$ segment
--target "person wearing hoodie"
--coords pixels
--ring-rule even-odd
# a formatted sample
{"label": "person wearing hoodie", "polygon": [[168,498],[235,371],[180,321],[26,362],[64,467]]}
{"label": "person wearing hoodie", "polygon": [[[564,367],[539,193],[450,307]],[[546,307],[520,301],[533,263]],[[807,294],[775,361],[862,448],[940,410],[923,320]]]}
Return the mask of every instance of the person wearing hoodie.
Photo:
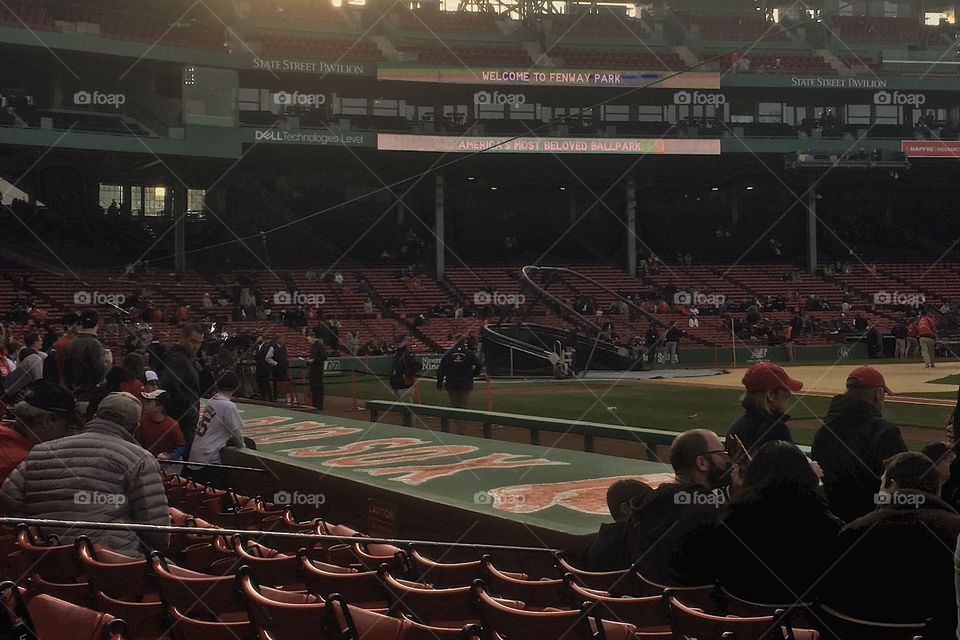
{"label": "person wearing hoodie", "polygon": [[726,484],[731,465],[730,456],[715,433],[705,429],[693,429],[678,435],[671,445],[669,459],[675,474],[675,482],[662,484],[653,491],[631,501],[632,512],[627,540],[627,549],[640,574],[656,583],[671,586],[694,586],[700,569],[691,563],[692,554],[685,553],[683,549],[690,548],[686,541],[700,539],[703,531],[714,526],[727,496],[720,490]]}
{"label": "person wearing hoodie", "polygon": [[795,392],[803,388],[803,383],[790,377],[783,368],[776,364],[762,361],[747,370],[742,379],[745,390],[740,402],[746,412],[731,425],[725,440],[725,447],[730,454],[736,458],[739,451],[736,438],[740,440],[745,448],[752,454],[765,444],[772,441],[782,441],[793,442],[787,423],[790,417],[785,413]]}
{"label": "person wearing hoodie", "polygon": [[882,416],[885,395],[893,395],[880,372],[870,366],[861,366],[851,371],[846,381],[846,393],[834,397],[822,425],[815,435],[810,455],[823,469],[823,483],[831,508],[835,514],[847,523],[873,510],[875,506],[874,496],[880,488],[885,460],[908,449],[898,428]]}

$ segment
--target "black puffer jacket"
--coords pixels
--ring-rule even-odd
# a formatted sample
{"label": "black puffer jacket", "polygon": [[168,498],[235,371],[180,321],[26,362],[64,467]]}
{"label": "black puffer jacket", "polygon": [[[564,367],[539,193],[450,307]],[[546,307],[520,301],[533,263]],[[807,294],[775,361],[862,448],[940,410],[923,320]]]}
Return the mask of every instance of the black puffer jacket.
{"label": "black puffer jacket", "polygon": [[810,455],[823,469],[823,483],[832,511],[844,521],[849,522],[872,511],[875,506],[874,496],[878,491],[886,459],[907,449],[899,429],[883,418],[879,410],[867,402],[845,395],[834,396],[823,425],[815,435]]}

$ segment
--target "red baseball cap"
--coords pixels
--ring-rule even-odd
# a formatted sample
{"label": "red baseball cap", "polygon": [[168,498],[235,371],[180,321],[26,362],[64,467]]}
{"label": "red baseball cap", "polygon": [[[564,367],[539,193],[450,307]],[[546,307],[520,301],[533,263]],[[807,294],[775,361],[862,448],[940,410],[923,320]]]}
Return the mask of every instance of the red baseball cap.
{"label": "red baseball cap", "polygon": [[741,379],[748,392],[763,391],[785,388],[795,392],[803,388],[803,383],[790,377],[782,367],[776,364],[768,362],[761,362],[749,368]]}
{"label": "red baseball cap", "polygon": [[848,375],[846,382],[847,388],[875,388],[882,387],[886,395],[894,395],[892,391],[886,385],[883,375],[876,369],[872,367],[864,365],[856,368]]}

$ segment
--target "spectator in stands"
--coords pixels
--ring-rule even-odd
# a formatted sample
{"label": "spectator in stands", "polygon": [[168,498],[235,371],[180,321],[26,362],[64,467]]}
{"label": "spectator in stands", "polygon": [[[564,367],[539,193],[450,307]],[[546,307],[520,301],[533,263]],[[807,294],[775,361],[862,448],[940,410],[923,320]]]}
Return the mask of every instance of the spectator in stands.
{"label": "spectator in stands", "polygon": [[162,389],[141,393],[143,407],[142,414],[138,427],[134,432],[134,436],[140,445],[159,459],[181,460],[186,452],[186,444],[178,423],[169,416],[170,408],[170,395]]}
{"label": "spectator in stands", "polygon": [[397,396],[398,400],[408,401],[415,391],[416,375],[422,368],[422,363],[412,352],[405,337],[400,337],[395,348],[390,379],[391,387]]}
{"label": "spectator in stands", "polygon": [[935,347],[938,336],[938,327],[932,309],[928,308],[919,319],[917,323],[917,330],[920,349],[924,362],[925,368],[935,368]]}
{"label": "spectator in stands", "polygon": [[368,296],[363,304],[363,308],[364,314],[368,315],[368,316],[373,314],[373,303],[372,299]]}
{"label": "spectator in stands", "polygon": [[213,301],[209,293],[204,293],[202,297],[202,307],[205,309],[209,309],[214,307]]}
{"label": "spectator in stands", "polygon": [[199,400],[201,396],[199,377],[199,369],[196,356],[203,342],[203,330],[199,325],[187,324],[181,329],[179,342],[165,353],[163,370],[159,386],[170,394],[171,406],[170,416],[179,424],[189,453],[199,419]]}
{"label": "spectator in stands", "polygon": [[281,398],[284,402],[288,401],[288,397],[292,391],[289,374],[289,358],[284,334],[277,334],[274,344],[274,359],[276,364],[272,372],[275,398]]}
{"label": "spectator in stands", "polygon": [[[802,451],[793,443],[781,440],[768,442],[760,448],[734,484],[730,501],[721,513],[719,524],[704,539],[688,545],[687,550],[703,558],[695,563],[707,570],[695,581],[701,585],[719,582],[735,596],[749,601],[779,604],[813,600],[815,594],[811,592],[834,561],[834,543],[843,523],[831,513],[818,478]],[[783,523],[775,535],[771,535],[771,522]]]}
{"label": "spectator in stands", "polygon": [[[132,432],[140,422],[141,402],[128,393],[118,392],[109,395],[101,401],[95,418],[88,423],[80,434],[64,437],[34,446],[27,458],[9,476],[0,490],[0,506],[4,514],[15,517],[56,518],[67,520],[162,525],[170,525],[169,509],[156,458],[134,442]],[[130,556],[138,556],[152,549],[165,551],[169,541],[169,533],[137,533],[127,530],[58,530],[50,527],[50,532],[58,534],[61,544],[68,544],[81,532],[93,541]]]}
{"label": "spectator in stands", "polygon": [[726,450],[737,459],[740,452],[737,437],[751,455],[768,442],[775,441],[793,441],[787,423],[791,417],[785,413],[790,405],[794,393],[802,389],[803,383],[790,377],[783,368],[776,364],[767,362],[760,362],[749,368],[741,380],[745,390],[740,400],[745,412],[729,429],[725,441]]}
{"label": "spectator in stands", "polygon": [[273,373],[277,365],[275,357],[275,349],[272,338],[268,335],[260,344],[256,351],[255,362],[255,377],[260,399],[271,402],[276,400],[275,390],[273,384]]}
{"label": "spectator in stands", "polygon": [[836,564],[825,578],[824,603],[845,614],[874,621],[894,623],[922,623],[932,617],[932,623],[923,636],[933,638],[954,638],[957,626],[957,606],[952,562],[960,528],[960,515],[938,497],[939,476],[931,460],[919,453],[905,452],[894,456],[888,461],[882,476],[882,490],[876,495],[877,509],[849,523],[839,534]]}
{"label": "spectator in stands", "polygon": [[13,407],[15,422],[0,424],[0,484],[8,477],[11,471],[25,459],[35,444],[52,440],[66,436],[69,430],[78,424],[75,401],[70,393],[57,384],[41,381],[28,390],[23,399]]}
{"label": "spectator in stands", "polygon": [[628,569],[634,560],[628,553],[627,538],[630,529],[631,505],[653,491],[648,485],[636,479],[621,479],[610,485],[606,493],[607,506],[615,522],[601,524],[600,529],[585,552],[581,562],[583,570],[601,572]]}
{"label": "spectator in stands", "polygon": [[688,537],[702,535],[704,527],[713,527],[719,514],[718,507],[724,502],[724,494],[718,490],[726,483],[730,465],[730,457],[715,432],[703,429],[695,429],[683,433],[675,438],[670,450],[670,463],[676,475],[676,482],[664,484],[632,505],[631,528],[628,537],[628,548],[631,558],[637,559],[639,571],[643,576],[658,583],[672,586],[690,584],[691,577],[699,572],[681,552]]}
{"label": "spectator in stands", "polygon": [[89,309],[82,312],[79,322],[80,327],[75,338],[67,345],[63,363],[63,377],[66,388],[74,393],[81,415],[85,414],[87,404],[95,395],[97,387],[103,380],[109,368],[104,347],[97,337],[99,325],[99,316],[95,310]]}
{"label": "spectator in stands", "polygon": [[883,418],[882,412],[885,395],[893,395],[880,372],[870,366],[862,366],[855,369],[848,375],[845,393],[834,397],[822,425],[815,435],[810,457],[822,466],[824,487],[833,512],[847,523],[868,513],[874,506],[874,494],[878,491],[885,460],[898,453],[906,451],[906,446],[898,428]]}
{"label": "spectator in stands", "polygon": [[47,358],[48,354],[42,351],[42,339],[39,333],[28,333],[25,338],[25,345],[19,355],[20,362],[19,366],[25,370],[31,381],[36,381],[43,378],[43,362]]}
{"label": "spectator in stands", "polygon": [[324,408],[324,370],[327,357],[326,350],[322,339],[318,338],[315,333],[310,333],[307,337],[308,343],[310,347],[310,352],[308,360],[308,378],[313,406],[318,410],[322,411]]}
{"label": "spectator in stands", "polygon": [[[469,398],[474,386],[474,378],[480,373],[481,364],[476,354],[476,340],[471,337],[463,337],[442,358],[439,364],[437,374],[437,389],[442,390],[445,383],[451,407],[469,409]],[[462,434],[464,429],[461,421],[454,420],[454,432]]]}
{"label": "spectator in stands", "polygon": [[159,388],[159,376],[153,369],[146,369],[144,372],[144,383],[143,392],[152,392]]}
{"label": "spectator in stands", "polygon": [[898,320],[891,329],[891,333],[895,339],[895,359],[903,359],[907,357],[907,328],[903,320]]}
{"label": "spectator in stands", "polygon": [[43,378],[49,382],[63,385],[62,373],[63,369],[63,359],[66,349],[70,342],[74,339],[79,328],[79,316],[72,312],[65,315],[62,321],[63,327],[63,333],[54,344],[50,353],[52,357],[48,357],[44,362],[43,369]]}
{"label": "spectator in stands", "polygon": [[[245,448],[242,432],[243,422],[232,398],[239,387],[239,379],[235,371],[226,371],[216,382],[216,393],[205,405],[201,422],[197,429],[194,444],[189,451],[189,462],[220,464],[222,450],[228,446]],[[186,469],[193,480],[225,489],[223,471],[217,468],[192,466],[187,465]]]}

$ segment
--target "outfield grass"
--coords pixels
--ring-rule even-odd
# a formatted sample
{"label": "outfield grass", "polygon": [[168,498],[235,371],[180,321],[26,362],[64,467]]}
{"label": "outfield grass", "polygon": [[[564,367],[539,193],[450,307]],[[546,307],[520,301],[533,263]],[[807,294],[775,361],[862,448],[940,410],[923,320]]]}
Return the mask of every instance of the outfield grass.
{"label": "outfield grass", "polygon": [[[616,383],[597,381],[585,383],[575,380],[561,381],[493,382],[492,409],[496,411],[583,420],[595,422],[679,431],[702,427],[725,433],[729,426],[742,412],[739,402],[740,391],[730,389],[693,387],[627,380]],[[951,408],[945,407],[891,403],[885,408],[884,415],[899,426],[931,429],[929,441],[938,439]],[[831,400],[825,397],[801,396],[789,412],[793,420],[800,421],[822,418]],[[388,400],[394,397],[385,381],[367,379],[357,383],[357,394],[360,401],[367,399]],[[434,381],[423,379],[420,386],[420,401],[425,404],[445,405],[449,402],[446,393],[437,391]],[[807,423],[803,429],[799,424],[793,429],[794,439],[801,444],[811,444],[814,432],[813,423]],[[344,383],[329,381],[326,386],[326,394],[333,396],[350,396],[350,384],[345,378]],[[471,408],[486,409],[484,385],[479,381],[471,399]],[[912,444],[921,444],[923,440],[912,438]],[[946,393],[950,397],[955,397],[955,393]]]}

